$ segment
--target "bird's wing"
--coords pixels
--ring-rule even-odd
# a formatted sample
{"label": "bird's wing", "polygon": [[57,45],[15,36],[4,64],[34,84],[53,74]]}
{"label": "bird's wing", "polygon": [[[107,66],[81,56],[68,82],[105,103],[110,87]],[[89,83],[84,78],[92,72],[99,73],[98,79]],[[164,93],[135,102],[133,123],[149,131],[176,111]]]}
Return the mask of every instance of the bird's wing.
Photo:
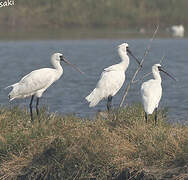
{"label": "bird's wing", "polygon": [[109,67],[104,69],[104,70],[101,74],[100,78],[96,86],[96,87],[86,98],[87,101],[90,102],[90,107],[92,107],[98,104],[98,102],[104,98],[106,98],[111,95],[112,96],[114,96],[119,90],[122,86],[124,82],[125,78],[125,73],[120,67],[119,69],[117,65],[113,65]]}
{"label": "bird's wing", "polygon": [[160,99],[161,99],[162,91],[161,85],[155,82],[155,80],[150,80],[148,81],[143,83],[141,87],[141,92],[143,103],[145,110],[145,111],[149,111],[147,112],[152,113],[154,109],[158,106]]}
{"label": "bird's wing", "polygon": [[119,71],[113,66],[110,67],[105,69],[105,71],[103,71],[99,80],[97,84],[96,88],[100,89],[101,93],[102,93],[104,98],[107,98],[109,95],[114,96],[119,90],[122,86],[124,82],[125,78],[125,73],[123,71]]}
{"label": "bird's wing", "polygon": [[20,80],[16,89],[17,89],[17,93],[20,94],[25,95],[33,93],[39,90],[48,88],[54,81],[53,74],[54,74],[54,70],[49,68],[44,68],[42,69],[41,69],[33,71],[27,75],[25,76]]}
{"label": "bird's wing", "polygon": [[115,65],[110,66],[106,68],[105,68],[103,72],[116,71],[117,71],[117,64]]}
{"label": "bird's wing", "polygon": [[27,75],[22,78],[19,83],[21,84],[25,84],[25,83],[31,86],[33,86],[33,88],[41,89],[41,88],[46,86],[51,80],[53,80],[54,69],[48,68],[44,68],[42,69],[41,69],[33,71]]}

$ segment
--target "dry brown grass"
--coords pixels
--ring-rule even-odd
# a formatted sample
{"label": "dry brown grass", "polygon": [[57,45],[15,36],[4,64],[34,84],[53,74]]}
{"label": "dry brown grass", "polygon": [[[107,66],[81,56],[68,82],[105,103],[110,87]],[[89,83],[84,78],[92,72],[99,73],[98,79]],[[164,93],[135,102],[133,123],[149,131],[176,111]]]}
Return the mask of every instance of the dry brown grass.
{"label": "dry brown grass", "polygon": [[89,178],[104,179],[116,177],[120,174],[123,169],[130,168],[138,170],[151,166],[161,167],[165,167],[171,163],[180,162],[184,164],[188,163],[188,127],[179,125],[171,125],[165,122],[166,117],[164,113],[160,112],[159,122],[156,127],[153,122],[153,117],[150,118],[150,123],[145,124],[142,107],[139,105],[133,105],[133,106],[122,109],[109,114],[98,114],[94,120],[82,119],[72,115],[62,116],[55,114],[47,114],[44,109],[39,118],[35,117],[35,123],[31,125],[29,114],[26,110],[22,110],[17,107],[10,109],[2,107],[0,111],[0,179],[61,179],[80,179]]}

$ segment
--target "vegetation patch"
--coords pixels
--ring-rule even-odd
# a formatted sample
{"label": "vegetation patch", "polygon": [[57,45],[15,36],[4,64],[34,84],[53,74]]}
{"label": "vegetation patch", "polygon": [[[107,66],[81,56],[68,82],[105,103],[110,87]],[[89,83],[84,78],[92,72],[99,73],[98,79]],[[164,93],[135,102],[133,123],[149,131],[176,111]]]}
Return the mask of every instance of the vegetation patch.
{"label": "vegetation patch", "polygon": [[150,0],[152,1],[144,0],[141,1],[131,0],[122,1],[118,0],[117,1],[111,0],[106,1],[96,0],[95,1],[89,0],[44,0],[31,0],[33,1],[25,0],[18,0],[13,3],[16,5],[7,7],[1,8],[0,19],[0,25],[5,28],[8,27],[18,31],[21,30],[35,28],[33,29],[43,28],[47,28],[51,27],[56,28],[69,28],[67,29],[78,27],[105,28],[114,28],[116,31],[118,27],[122,29],[131,31],[136,28],[149,28],[153,27],[153,24],[160,24],[160,27],[167,27],[178,24],[188,25],[187,18],[187,11],[188,1],[184,0],[178,1],[180,0]]}
{"label": "vegetation patch", "polygon": [[65,115],[51,114],[47,113],[45,109],[41,109],[40,117],[35,116],[35,121],[33,125],[30,121],[30,117],[29,112],[18,107],[11,108],[1,107],[0,112],[0,179],[94,179],[127,179],[139,177],[141,179],[152,174],[152,179],[157,179],[162,176],[168,176],[170,171],[167,167],[178,168],[178,172],[177,176],[187,173],[186,165],[188,162],[188,126],[169,124],[166,121],[166,116],[164,111],[160,111],[158,124],[154,126],[154,116],[149,117],[149,123],[145,124],[143,109],[141,105],[136,104],[119,110],[115,110],[111,113],[103,112],[98,113],[94,119],[90,120],[86,118],[79,118],[73,115]]}

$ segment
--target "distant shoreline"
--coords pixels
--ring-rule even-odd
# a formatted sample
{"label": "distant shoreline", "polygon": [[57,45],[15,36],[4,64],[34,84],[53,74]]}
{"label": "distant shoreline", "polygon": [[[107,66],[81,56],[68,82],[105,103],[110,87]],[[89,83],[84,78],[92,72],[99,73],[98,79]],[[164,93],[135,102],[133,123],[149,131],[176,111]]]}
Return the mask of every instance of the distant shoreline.
{"label": "distant shoreline", "polygon": [[[133,29],[128,30],[122,29],[102,28],[77,28],[63,29],[59,28],[57,29],[53,29],[39,28],[41,29],[23,30],[24,29],[16,30],[5,30],[0,29],[0,40],[46,40],[51,39],[60,40],[73,39],[71,40],[78,39],[126,39],[147,38],[151,38],[152,36],[153,31],[146,31],[145,33],[141,33],[137,30]],[[159,31],[156,38],[172,38],[171,34],[170,34],[165,31]]]}

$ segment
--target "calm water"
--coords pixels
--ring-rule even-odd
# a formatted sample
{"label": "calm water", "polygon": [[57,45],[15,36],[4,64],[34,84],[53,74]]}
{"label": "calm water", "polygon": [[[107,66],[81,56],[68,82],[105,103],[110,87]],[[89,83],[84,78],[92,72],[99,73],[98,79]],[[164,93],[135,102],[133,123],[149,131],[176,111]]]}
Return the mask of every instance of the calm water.
{"label": "calm water", "polygon": [[[8,104],[7,93],[8,95],[9,90],[4,90],[5,87],[18,81],[23,76],[35,69],[46,67],[50,67],[50,57],[53,52],[63,52],[69,61],[77,65],[80,69],[86,73],[86,77],[80,74],[66,64],[63,64],[64,72],[63,77],[53,85],[44,93],[40,103],[48,106],[50,111],[61,113],[74,113],[80,116],[91,116],[97,111],[106,109],[106,101],[102,101],[97,107],[90,109],[84,99],[95,86],[103,69],[108,66],[116,63],[120,61],[118,56],[116,47],[125,41],[115,40],[73,40],[53,41],[10,41],[8,42],[0,41],[0,65],[1,69],[0,74],[0,100],[1,104]],[[179,81],[175,82],[162,74],[163,82],[163,95],[161,100],[160,107],[167,107],[169,112],[168,115],[169,121],[176,122],[187,123],[188,111],[188,49],[188,39],[158,39],[153,41],[150,53],[145,60],[144,68],[137,76],[139,79],[144,74],[151,71],[151,67],[154,63],[158,63],[162,56],[165,54],[166,58],[163,63],[167,70],[175,75]],[[134,40],[128,40],[131,49],[134,54],[141,58],[149,41],[148,39],[136,39]],[[139,91],[142,82],[133,85],[126,101],[130,104],[133,102],[141,102]],[[137,67],[135,61],[131,59],[130,65],[126,74],[126,82],[129,80]],[[114,98],[113,101],[114,106],[118,106],[127,82],[118,93]],[[18,105],[16,104],[28,105],[30,99],[22,99],[20,100],[14,100],[11,104]],[[153,76],[149,76],[146,80]]]}

